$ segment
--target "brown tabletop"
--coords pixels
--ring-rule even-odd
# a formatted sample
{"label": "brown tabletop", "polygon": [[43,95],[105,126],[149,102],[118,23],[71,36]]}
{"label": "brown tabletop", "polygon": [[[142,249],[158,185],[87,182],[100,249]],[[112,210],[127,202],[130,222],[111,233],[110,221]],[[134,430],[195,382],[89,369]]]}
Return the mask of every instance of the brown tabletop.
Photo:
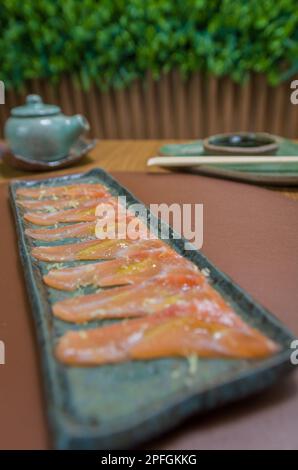
{"label": "brown tabletop", "polygon": [[[276,192],[243,184],[190,175],[172,174],[153,174],[125,172],[114,175],[145,203],[204,203],[204,242],[202,251],[221,269],[228,273],[231,277],[298,334],[298,291],[297,287],[298,273],[298,230],[297,203]],[[6,364],[0,367],[0,449],[29,448],[45,449],[50,447],[43,397],[38,348],[35,342],[34,327],[24,285],[17,249],[17,241],[7,199],[7,184],[0,184],[1,245],[0,320],[0,339],[5,342]],[[162,438],[147,444],[147,447],[175,449],[228,448],[275,448],[290,449],[297,448],[298,441],[296,429],[298,411],[298,377],[296,373],[266,392],[207,414],[194,417]],[[145,155],[141,143],[126,143],[111,144],[115,154],[111,151],[110,158],[119,163],[121,155],[128,160],[132,159],[132,169],[136,171],[130,151],[132,145],[140,148],[140,154]],[[147,156],[155,152],[156,143],[148,143]],[[88,162],[80,170],[96,164]],[[99,158],[99,165],[106,159],[106,155]],[[6,176],[12,175],[7,168]]]}
{"label": "brown tabletop", "polygon": [[[148,171],[146,163],[149,157],[153,156],[158,154],[158,149],[167,143],[181,143],[181,140],[101,140],[93,150],[81,161],[68,170],[68,172],[73,172],[90,169],[98,165],[108,171],[134,171],[139,172]],[[13,178],[29,177],[30,173],[14,169],[8,166],[0,159],[0,182],[8,181]],[[287,197],[298,201],[298,188],[284,188],[280,187],[276,189],[272,189],[284,194]],[[156,167],[151,167],[149,172],[167,172],[167,170],[162,170]],[[48,175],[55,175],[64,173],[65,169],[60,171],[49,172]]]}

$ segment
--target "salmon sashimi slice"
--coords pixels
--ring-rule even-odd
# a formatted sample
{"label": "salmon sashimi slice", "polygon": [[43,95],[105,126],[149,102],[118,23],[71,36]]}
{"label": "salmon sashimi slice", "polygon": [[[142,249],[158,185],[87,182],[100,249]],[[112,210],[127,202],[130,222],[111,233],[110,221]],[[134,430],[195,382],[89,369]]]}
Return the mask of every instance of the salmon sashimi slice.
{"label": "salmon sashimi slice", "polygon": [[198,295],[204,288],[206,281],[203,275],[189,273],[184,275],[170,274],[162,278],[154,278],[138,285],[134,285],[119,287],[104,290],[94,294],[78,296],[55,303],[53,307],[53,312],[56,317],[68,322],[82,323],[96,319],[130,317],[137,317],[158,312],[173,304]]}
{"label": "salmon sashimi slice", "polygon": [[64,198],[55,200],[54,199],[34,200],[21,199],[17,200],[17,204],[23,208],[31,212],[35,211],[42,212],[48,212],[52,213],[56,211],[69,209],[73,209],[93,207],[100,203],[103,199],[106,200],[110,196],[106,195],[103,197],[90,198],[86,197],[79,197],[71,199]]}
{"label": "salmon sashimi slice", "polygon": [[[125,219],[111,220],[107,219],[102,227],[95,221],[78,223],[65,225],[55,228],[25,229],[25,233],[27,236],[40,241],[52,241],[61,240],[69,238],[97,238],[101,239],[108,238],[118,238],[125,239],[130,236],[129,227],[130,222],[138,219],[134,218],[130,218],[129,216]],[[136,240],[154,238],[145,225],[139,225],[139,231],[136,230]]]}
{"label": "salmon sashimi slice", "polygon": [[27,199],[39,199],[66,198],[70,199],[78,197],[104,197],[109,195],[109,192],[107,188],[100,184],[84,184],[80,183],[78,184],[55,186],[41,186],[37,188],[21,188],[17,189],[16,193],[17,197]]}
{"label": "salmon sashimi slice", "polygon": [[91,285],[99,287],[116,286],[138,283],[148,279],[154,276],[159,276],[174,272],[178,274],[198,273],[198,270],[194,264],[188,261],[171,250],[164,250],[166,251],[151,253],[148,251],[133,257],[125,258],[120,258],[115,260],[89,264],[82,265],[68,268],[54,269],[50,270],[43,278],[45,283],[51,287],[62,290],[71,291],[83,286]]}
{"label": "salmon sashimi slice", "polygon": [[77,208],[65,210],[61,210],[50,213],[41,211],[35,212],[28,212],[24,214],[24,219],[28,222],[30,222],[36,225],[50,226],[59,223],[67,223],[76,222],[93,221],[97,220],[96,212],[100,206],[106,207],[114,207],[115,209],[119,206],[116,198],[111,197],[109,198],[102,198],[100,201],[96,200],[92,200],[85,203],[85,207],[81,208]]}
{"label": "salmon sashimi slice", "polygon": [[96,221],[91,222],[86,222],[66,225],[55,228],[47,229],[26,229],[25,232],[26,235],[31,238],[42,241],[53,241],[70,238],[74,238],[95,237],[95,233]]}
{"label": "salmon sashimi slice", "polygon": [[69,244],[53,246],[44,246],[34,247],[31,252],[32,256],[41,261],[54,262],[58,262],[82,260],[112,259],[116,257],[121,257],[132,256],[137,253],[141,253],[144,251],[165,250],[167,246],[161,240],[142,240],[138,241],[126,239],[94,239],[96,240],[91,240]]}
{"label": "salmon sashimi slice", "polygon": [[163,277],[158,277],[137,285],[124,286],[88,295],[84,295],[58,302],[53,306],[53,312],[56,317],[68,322],[81,323],[97,319],[114,318],[128,318],[144,316],[159,313],[173,306],[175,312],[183,314],[187,311],[189,315],[194,315],[202,321],[210,321],[218,323],[224,326],[244,329],[248,327],[224,300],[207,282],[203,275],[190,273],[181,275],[173,273]]}
{"label": "salmon sashimi slice", "polygon": [[195,356],[207,358],[225,358],[252,359],[263,358],[271,355],[279,349],[277,345],[258,331],[248,326],[244,329],[231,328],[212,321],[202,321],[200,316],[188,313],[186,308],[183,314],[174,310],[171,306],[167,312],[137,319],[127,320],[108,326],[78,331],[69,331],[60,338],[55,350],[56,356],[63,364],[82,366],[99,365],[111,363],[117,363],[130,360],[149,360],[167,357],[182,357]]}

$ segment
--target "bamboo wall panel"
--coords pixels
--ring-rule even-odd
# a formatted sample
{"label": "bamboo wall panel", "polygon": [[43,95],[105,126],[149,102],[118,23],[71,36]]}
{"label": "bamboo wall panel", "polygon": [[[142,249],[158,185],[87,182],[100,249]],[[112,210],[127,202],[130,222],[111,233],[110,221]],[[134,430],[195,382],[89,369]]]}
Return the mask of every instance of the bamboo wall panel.
{"label": "bamboo wall panel", "polygon": [[199,138],[216,133],[234,131],[266,131],[292,138],[298,138],[298,107],[290,103],[290,82],[284,83],[276,87],[270,87],[263,76],[253,76],[250,81],[242,85],[235,84],[228,78],[218,78],[196,73],[186,80],[174,71],[155,81],[149,72],[144,82],[136,81],[129,88],[121,90],[111,90],[103,94],[94,84],[88,92],[83,91],[70,77],[64,77],[58,85],[54,86],[44,80],[34,80],[27,82],[21,94],[10,90],[6,91],[6,103],[0,107],[0,115],[1,137],[3,137],[3,126],[11,107],[22,104],[27,93],[37,93],[43,96],[45,102],[59,104],[66,114],[83,113],[91,124],[90,136],[109,139],[178,138],[184,139]]}

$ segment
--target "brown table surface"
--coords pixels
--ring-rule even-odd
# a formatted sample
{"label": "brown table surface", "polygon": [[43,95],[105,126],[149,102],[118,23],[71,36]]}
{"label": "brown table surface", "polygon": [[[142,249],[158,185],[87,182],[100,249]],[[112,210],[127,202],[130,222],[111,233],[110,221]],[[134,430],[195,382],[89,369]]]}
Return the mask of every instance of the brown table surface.
{"label": "brown table surface", "polygon": [[[80,162],[68,170],[68,172],[74,172],[82,169],[87,170],[97,166],[101,167],[108,171],[148,171],[146,164],[149,157],[157,155],[159,147],[168,143],[179,143],[179,140],[105,140],[99,142],[93,151]],[[21,171],[11,168],[0,160],[0,182],[7,181],[13,178],[29,177],[30,173]],[[272,189],[282,193],[291,199],[298,200],[298,188],[280,188],[276,189]],[[166,171],[155,167],[150,169],[150,172],[162,172]],[[56,175],[65,172],[65,170],[51,172]]]}
{"label": "brown table surface", "polygon": [[[297,202],[284,197],[278,193],[249,185],[199,176],[172,174],[144,174],[146,158],[155,154],[162,141],[110,141],[101,143],[82,164],[64,172],[84,171],[95,166],[99,166],[119,172],[115,176],[146,203],[204,202],[204,239],[203,252],[221,269],[226,272],[257,299],[278,316],[297,334],[298,330],[298,318],[297,314],[298,296],[297,282],[298,278],[298,234]],[[1,255],[0,310],[0,339],[5,340],[6,354],[6,364],[0,367],[0,448],[32,448],[45,449],[50,447],[46,422],[39,369],[39,356],[35,338],[34,329],[16,246],[15,230],[7,201],[7,184],[0,184]],[[242,448],[272,448],[293,449],[298,447],[297,429],[298,405],[298,374],[296,373],[280,384],[257,396],[189,420],[174,431],[146,446],[163,449]],[[18,172],[0,164],[0,181],[6,182],[13,177],[25,177],[24,173]],[[286,195],[298,199],[298,192],[285,190]]]}

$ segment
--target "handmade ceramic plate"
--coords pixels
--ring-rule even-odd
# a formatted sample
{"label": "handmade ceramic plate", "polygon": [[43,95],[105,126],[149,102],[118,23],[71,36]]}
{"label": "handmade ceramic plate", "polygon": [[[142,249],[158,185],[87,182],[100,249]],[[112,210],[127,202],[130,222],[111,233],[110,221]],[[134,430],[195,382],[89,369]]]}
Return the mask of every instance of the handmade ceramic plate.
{"label": "handmade ceramic plate", "polygon": [[[250,163],[246,164],[220,165],[221,164],[209,166],[207,164],[192,168],[185,168],[184,171],[214,177],[257,184],[275,186],[298,186],[298,162],[288,163],[269,163],[256,164]],[[160,155],[198,156],[198,164],[201,155],[208,156],[205,152],[202,140],[181,144],[173,144],[165,145],[158,150]],[[275,154],[277,156],[298,156],[298,144],[292,141],[276,136],[275,138],[279,144],[279,148]],[[181,166],[178,171],[182,171]]]}
{"label": "handmade ceramic plate", "polygon": [[[188,416],[217,407],[225,403],[248,396],[271,385],[292,369],[290,362],[290,343],[293,337],[280,322],[256,302],[198,251],[184,251],[184,240],[171,239],[168,244],[196,264],[209,272],[210,281],[213,285],[247,323],[257,328],[280,345],[280,352],[265,360],[198,359],[195,363],[186,359],[166,359],[123,363],[98,367],[68,367],[61,364],[54,358],[53,349],[57,340],[66,330],[77,327],[52,317],[51,304],[73,294],[58,291],[47,287],[42,280],[42,276],[52,264],[38,262],[30,256],[31,247],[41,243],[27,239],[24,234],[25,225],[20,208],[16,204],[16,189],[22,187],[37,187],[41,184],[48,186],[71,183],[101,183],[107,186],[114,195],[126,196],[128,204],[140,202],[103,170],[96,169],[87,173],[34,181],[14,181],[10,187],[11,200],[17,227],[20,251],[40,349],[48,414],[53,438],[53,447],[60,449],[112,449],[133,447],[176,426]],[[107,324],[106,320],[91,325]],[[158,222],[153,215],[149,214],[154,223]]]}
{"label": "handmade ceramic plate", "polygon": [[56,170],[71,166],[81,161],[95,146],[97,141],[94,139],[79,138],[78,140],[71,148],[68,155],[61,159],[53,161],[36,161],[25,159],[25,158],[12,153],[7,145],[1,144],[0,149],[0,155],[6,163],[14,168],[21,170],[33,172],[38,171],[36,172]]}

